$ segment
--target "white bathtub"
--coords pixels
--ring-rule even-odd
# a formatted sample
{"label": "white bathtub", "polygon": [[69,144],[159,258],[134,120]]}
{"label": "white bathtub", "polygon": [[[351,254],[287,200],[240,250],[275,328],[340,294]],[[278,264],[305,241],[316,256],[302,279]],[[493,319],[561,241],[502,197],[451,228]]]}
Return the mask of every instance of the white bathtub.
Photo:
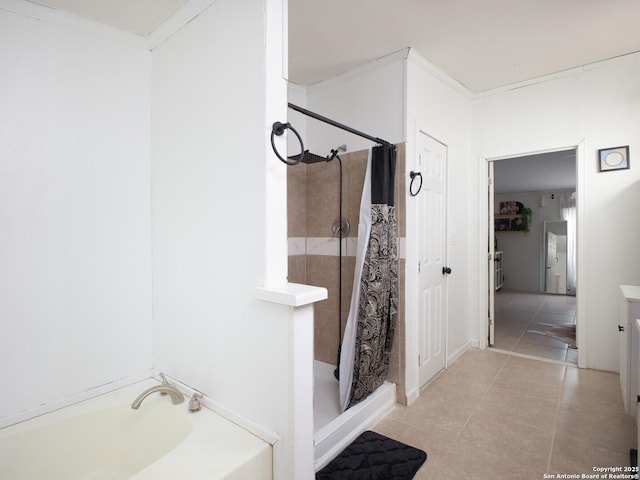
{"label": "white bathtub", "polygon": [[131,410],[130,403],[142,392],[159,382],[150,379],[0,430],[0,479],[13,480],[184,480],[247,480],[272,480],[272,449],[270,444],[262,440],[213,411],[203,407],[200,412],[188,413],[188,396],[181,405],[173,405],[169,397],[154,393],[147,397],[138,410]]}

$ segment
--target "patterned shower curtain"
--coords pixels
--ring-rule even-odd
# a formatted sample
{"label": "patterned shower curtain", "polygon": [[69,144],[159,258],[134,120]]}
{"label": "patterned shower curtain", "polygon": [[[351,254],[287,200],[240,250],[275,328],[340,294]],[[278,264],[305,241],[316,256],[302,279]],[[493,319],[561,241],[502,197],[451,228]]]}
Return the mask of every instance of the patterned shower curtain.
{"label": "patterned shower curtain", "polygon": [[392,145],[375,146],[370,152],[361,204],[355,274],[351,304],[343,341],[340,363],[340,400],[343,411],[364,399],[381,385],[387,376],[397,314],[398,294],[398,240],[397,223],[394,202],[394,189],[396,158],[396,148]]}

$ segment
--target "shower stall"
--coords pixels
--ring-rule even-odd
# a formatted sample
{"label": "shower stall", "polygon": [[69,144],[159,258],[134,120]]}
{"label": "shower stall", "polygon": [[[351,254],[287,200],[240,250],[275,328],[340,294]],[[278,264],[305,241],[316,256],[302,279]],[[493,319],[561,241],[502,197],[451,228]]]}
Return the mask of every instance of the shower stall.
{"label": "shower stall", "polygon": [[404,398],[404,368],[400,350],[404,342],[404,257],[402,248],[405,229],[405,206],[404,191],[405,153],[404,144],[397,145],[396,204],[400,241],[400,257],[398,270],[400,281],[397,323],[387,381],[363,401],[342,412],[336,371],[339,360],[340,344],[349,312],[356,264],[356,250],[361,199],[369,154],[368,150],[344,153],[333,150],[325,157],[306,153],[300,163],[287,169],[288,200],[289,282],[327,287],[328,299],[314,304],[314,417],[316,470],[320,468],[345,447],[360,433],[373,425],[392,409],[397,397]]}

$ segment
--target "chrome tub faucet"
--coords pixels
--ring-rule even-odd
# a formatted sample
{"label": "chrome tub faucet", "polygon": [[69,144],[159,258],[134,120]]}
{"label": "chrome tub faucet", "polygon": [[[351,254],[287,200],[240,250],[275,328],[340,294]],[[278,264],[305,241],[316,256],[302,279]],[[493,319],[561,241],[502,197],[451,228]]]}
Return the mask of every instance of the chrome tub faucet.
{"label": "chrome tub faucet", "polygon": [[138,409],[145,398],[151,394],[156,392],[169,395],[173,404],[179,404],[185,401],[183,394],[170,384],[163,373],[159,373],[162,380],[162,384],[154,386],[144,391],[135,399],[131,405],[131,409]]}

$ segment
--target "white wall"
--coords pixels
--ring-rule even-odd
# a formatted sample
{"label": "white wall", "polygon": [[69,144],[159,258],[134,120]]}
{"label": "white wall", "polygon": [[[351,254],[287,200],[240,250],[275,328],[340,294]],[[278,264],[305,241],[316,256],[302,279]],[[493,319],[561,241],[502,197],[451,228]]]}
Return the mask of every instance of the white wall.
{"label": "white wall", "polygon": [[[399,143],[405,140],[403,115],[404,111],[404,72],[402,60],[407,54],[403,51],[384,58],[376,62],[353,70],[342,75],[314,85],[307,89],[307,109],[372,136],[380,138],[392,143]],[[323,156],[329,154],[330,150],[345,143],[349,152],[371,148],[374,144],[369,140],[313,119],[307,117],[305,146],[313,153]]]}
{"label": "white wall", "polygon": [[[587,346],[586,365],[591,368],[618,371],[618,312],[619,284],[640,284],[640,224],[634,221],[640,201],[640,170],[634,162],[640,143],[637,133],[640,127],[640,100],[638,78],[640,74],[640,55],[635,54],[579,69],[541,81],[492,92],[473,101],[474,157],[478,163],[477,172],[483,172],[485,158],[503,157],[579,145],[584,152],[584,158],[579,157],[578,176],[578,335],[584,335]],[[629,144],[631,155],[631,170],[599,173],[597,169],[597,149]],[[479,175],[477,218],[482,219],[487,207],[483,190],[486,181]],[[484,238],[486,228],[479,219],[477,225],[479,238]],[[483,261],[478,267],[478,277],[482,283],[485,273]]]}
{"label": "white wall", "polygon": [[523,204],[525,208],[530,208],[532,212],[531,224],[528,232],[518,231],[494,232],[498,245],[498,250],[503,252],[504,289],[510,289],[533,292],[538,292],[540,284],[540,252],[541,238],[544,226],[540,222],[540,213],[538,203],[540,195],[536,192],[528,192],[524,193],[508,193],[495,195],[495,214],[498,214],[499,204],[505,201],[517,201]]}
{"label": "white wall", "polygon": [[[307,121],[312,122],[310,118],[292,109],[288,109],[286,119],[302,138],[304,144],[304,148],[308,149]],[[303,108],[307,108],[307,99],[306,88],[290,83],[288,85],[288,102]],[[287,146],[286,155],[296,155],[300,153],[300,144],[295,135],[287,132]],[[312,152],[314,153],[321,154],[321,152]]]}
{"label": "white wall", "polygon": [[0,418],[8,418],[48,405],[54,405],[90,389],[147,371],[151,368],[151,319],[150,156],[149,133],[150,90],[150,52],[49,22],[1,10],[0,15],[0,124],[0,325],[0,381],[5,395],[0,405]]}
{"label": "white wall", "polygon": [[[527,192],[495,194],[495,213],[498,214],[499,203],[505,201],[519,201],[526,207],[532,210],[530,232],[504,232],[496,231],[499,252],[503,250],[504,288],[532,292],[542,292],[545,288],[545,250],[544,225],[545,221],[562,221],[560,202],[560,195],[566,195],[572,193],[558,189],[554,194],[555,199],[551,199],[552,192]],[[539,207],[539,200],[541,195],[545,195],[545,207]]]}
{"label": "white wall", "polygon": [[[477,239],[468,228],[473,216],[472,206],[475,200],[470,194],[468,186],[474,179],[474,170],[469,156],[471,115],[469,98],[466,90],[448,78],[416,53],[411,51],[406,62],[407,91],[406,92],[407,172],[415,169],[415,134],[420,129],[447,146],[448,162],[448,185],[447,262],[453,273],[447,277],[448,301],[447,356],[451,357],[464,348],[475,335],[476,323],[472,306],[477,294],[471,252],[475,253],[474,247]],[[411,282],[412,278],[417,279],[417,248],[407,248],[407,339],[418,339],[417,312],[417,282]],[[418,371],[410,369],[418,355],[417,343],[407,344],[407,391],[418,389]],[[407,235],[409,244],[411,235],[417,235],[416,225],[418,221],[414,204],[408,196],[407,201]]]}
{"label": "white wall", "polygon": [[[286,82],[278,69],[270,70],[265,66],[282,63],[282,7],[278,2],[217,0],[208,9],[153,51],[152,98],[152,147],[153,303],[154,314],[153,367],[196,388],[228,408],[282,435],[286,450],[291,449],[293,369],[291,363],[291,308],[255,300],[256,287],[286,281],[286,167],[278,162],[268,142],[272,122],[286,119]],[[285,266],[279,279],[266,267],[269,260]],[[274,10],[276,29],[265,19],[265,7]],[[277,254],[273,255],[266,239],[274,233]],[[279,204],[268,208],[276,194]]]}

